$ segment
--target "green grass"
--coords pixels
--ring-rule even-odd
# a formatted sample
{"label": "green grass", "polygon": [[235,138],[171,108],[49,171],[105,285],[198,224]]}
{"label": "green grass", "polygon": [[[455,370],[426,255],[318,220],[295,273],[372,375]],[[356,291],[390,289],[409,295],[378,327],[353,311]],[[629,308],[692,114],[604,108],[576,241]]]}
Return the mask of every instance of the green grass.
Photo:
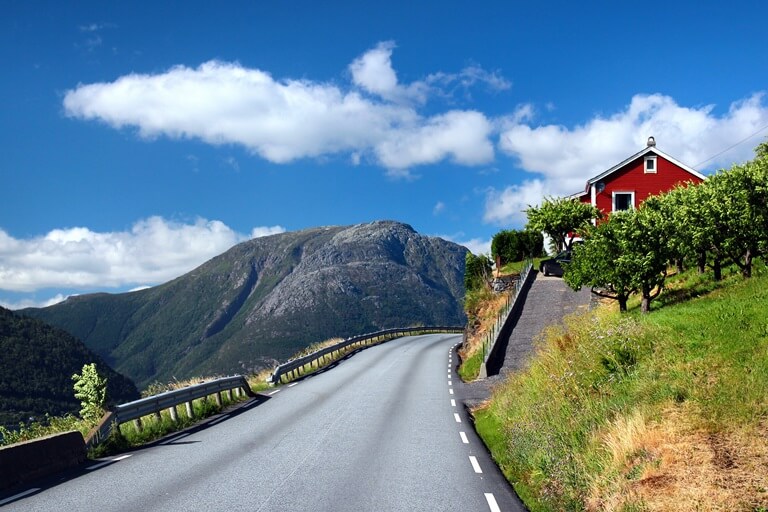
{"label": "green grass", "polygon": [[459,376],[461,377],[464,382],[470,382],[478,378],[483,359],[483,350],[478,350],[467,359],[462,361],[458,369]]}
{"label": "green grass", "polygon": [[[567,320],[565,331],[550,331],[527,371],[515,375],[495,392],[487,408],[476,412],[477,427],[503,471],[532,510],[586,510],[590,496],[595,494],[596,482],[609,487],[621,479],[635,479],[647,467],[644,460],[626,474],[618,474],[601,440],[623,418],[638,417],[661,420],[671,407],[686,412],[700,428],[717,433],[744,426],[753,428],[768,417],[768,276],[763,265],[754,277],[745,281],[734,273],[719,284],[689,271],[670,280],[670,289],[649,316],[633,312],[624,316],[602,310]],[[642,503],[626,501],[625,510],[642,508]]]}

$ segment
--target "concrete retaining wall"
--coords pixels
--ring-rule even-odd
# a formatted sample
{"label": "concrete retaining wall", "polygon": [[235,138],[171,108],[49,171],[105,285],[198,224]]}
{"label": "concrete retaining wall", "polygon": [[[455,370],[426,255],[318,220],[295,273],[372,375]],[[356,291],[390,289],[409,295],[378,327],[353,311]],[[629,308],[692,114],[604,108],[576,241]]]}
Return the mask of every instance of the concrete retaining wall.
{"label": "concrete retaining wall", "polygon": [[83,463],[86,459],[86,452],[84,440],[80,432],[71,431],[11,445],[0,448],[0,489],[5,489],[28,482]]}

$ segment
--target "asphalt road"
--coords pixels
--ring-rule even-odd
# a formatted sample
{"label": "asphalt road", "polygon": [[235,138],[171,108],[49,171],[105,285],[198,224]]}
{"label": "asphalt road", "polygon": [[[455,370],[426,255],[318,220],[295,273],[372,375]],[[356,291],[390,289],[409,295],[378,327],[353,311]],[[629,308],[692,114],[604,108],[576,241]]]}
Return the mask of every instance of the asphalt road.
{"label": "asphalt road", "polygon": [[448,511],[525,510],[477,438],[462,404],[463,387],[455,373],[457,361],[454,348],[460,341],[460,335],[429,335],[399,339],[355,353],[330,369],[289,386],[278,388],[261,398],[209,420],[202,426],[167,438],[145,448],[100,461],[92,461],[77,470],[0,495],[3,511],[65,510],[90,511],[305,511]]}

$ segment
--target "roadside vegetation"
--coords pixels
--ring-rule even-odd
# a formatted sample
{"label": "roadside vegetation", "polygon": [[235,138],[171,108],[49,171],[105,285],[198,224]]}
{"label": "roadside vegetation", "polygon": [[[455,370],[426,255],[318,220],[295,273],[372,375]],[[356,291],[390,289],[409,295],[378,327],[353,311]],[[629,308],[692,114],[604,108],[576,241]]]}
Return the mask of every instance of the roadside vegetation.
{"label": "roadside vegetation", "polygon": [[532,511],[557,510],[768,510],[768,357],[768,272],[762,262],[755,265],[755,278],[744,281],[736,270],[730,270],[719,283],[692,270],[670,278],[669,292],[654,315],[639,315],[637,299],[630,305],[629,314],[622,315],[608,307],[600,307],[588,314],[567,318],[564,326],[543,333],[537,354],[528,367],[496,389],[490,401],[475,414],[477,428],[505,474]]}
{"label": "roadside vegetation", "polygon": [[[74,430],[79,432],[85,437],[101,418],[104,412],[106,380],[96,373],[97,369],[94,364],[84,366],[82,375],[75,375],[74,392],[81,404],[80,416],[69,414],[62,416],[53,416],[47,415],[39,421],[21,422],[16,429],[8,429],[0,426],[0,447],[45,436]],[[98,457],[117,452],[151,442],[168,434],[191,426],[248,398],[244,393],[239,396],[222,393],[222,407],[218,406],[214,400],[208,397],[193,401],[193,418],[187,417],[184,405],[177,406],[177,421],[173,420],[167,410],[162,411],[160,417],[150,416],[142,418],[140,429],[134,422],[125,423],[120,426],[120,435],[115,435],[89,452],[89,457]],[[218,377],[206,377],[168,383],[154,383],[142,392],[142,398],[173,390],[183,388],[217,378]],[[271,386],[265,380],[272,370],[267,370],[247,377],[248,384],[255,393]]]}

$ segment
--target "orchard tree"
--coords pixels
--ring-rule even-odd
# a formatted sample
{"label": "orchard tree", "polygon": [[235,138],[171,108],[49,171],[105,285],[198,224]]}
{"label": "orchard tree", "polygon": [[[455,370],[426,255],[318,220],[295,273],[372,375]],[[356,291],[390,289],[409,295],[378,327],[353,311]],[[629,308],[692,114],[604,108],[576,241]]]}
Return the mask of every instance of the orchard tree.
{"label": "orchard tree", "polygon": [[[751,277],[752,259],[766,250],[766,228],[768,228],[768,190],[765,182],[768,178],[768,162],[763,158],[741,165],[736,165],[727,171],[720,171],[702,185],[710,193],[706,205],[706,210],[703,214],[709,223],[713,233],[712,243],[709,250],[718,266],[723,261],[731,261],[740,268],[744,277]],[[719,280],[721,276],[718,268],[715,268],[715,279]]]}
{"label": "orchard tree", "polygon": [[558,250],[567,249],[572,249],[573,235],[580,232],[586,227],[590,226],[592,220],[600,217],[601,213],[596,207],[571,198],[546,198],[539,207],[530,206],[525,210],[528,220],[526,228],[533,231],[543,232],[551,238],[556,243]]}
{"label": "orchard tree", "polygon": [[613,213],[606,221],[585,233],[585,243],[574,249],[571,263],[564,269],[564,281],[576,291],[585,286],[590,286],[593,293],[618,300],[620,312],[627,311],[627,300],[632,293],[639,292],[641,296],[641,312],[649,313],[651,301],[661,293],[666,278],[667,264],[672,253],[669,249],[669,224],[664,219],[663,201],[657,196],[651,196],[636,210]]}
{"label": "orchard tree", "polygon": [[573,250],[571,261],[564,269],[563,278],[567,285],[577,291],[585,286],[589,286],[593,294],[612,299],[617,301],[621,312],[627,311],[627,302],[630,296],[636,289],[628,270],[619,264],[622,251],[620,224],[611,216],[609,220],[587,230],[584,234],[584,244],[577,245]]}

